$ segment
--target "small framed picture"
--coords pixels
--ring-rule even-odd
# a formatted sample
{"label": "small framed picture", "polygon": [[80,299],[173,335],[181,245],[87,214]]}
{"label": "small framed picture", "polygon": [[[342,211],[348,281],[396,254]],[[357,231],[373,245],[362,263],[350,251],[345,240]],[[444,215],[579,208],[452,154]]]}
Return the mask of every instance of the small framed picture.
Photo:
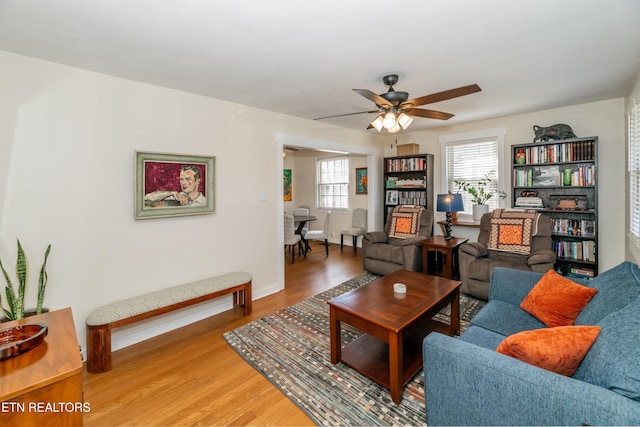
{"label": "small framed picture", "polygon": [[397,205],[398,203],[398,190],[387,190],[386,193],[386,204],[389,205]]}
{"label": "small framed picture", "polygon": [[367,194],[368,190],[368,168],[355,168],[356,188],[356,194]]}
{"label": "small framed picture", "polygon": [[143,219],[178,216],[210,214],[215,212],[215,191],[214,187],[215,165],[215,157],[209,156],[146,152],[135,152],[135,219]]}

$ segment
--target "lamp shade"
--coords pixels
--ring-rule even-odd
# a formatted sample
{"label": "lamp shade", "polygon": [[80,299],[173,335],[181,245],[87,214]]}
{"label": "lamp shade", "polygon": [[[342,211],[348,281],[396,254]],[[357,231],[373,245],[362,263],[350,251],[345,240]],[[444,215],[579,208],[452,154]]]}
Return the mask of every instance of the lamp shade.
{"label": "lamp shade", "polygon": [[379,133],[383,127],[383,116],[381,113],[375,120],[371,122],[371,124]]}
{"label": "lamp shade", "polygon": [[464,211],[462,196],[461,194],[439,194],[437,197],[437,211],[442,212],[457,212]]}

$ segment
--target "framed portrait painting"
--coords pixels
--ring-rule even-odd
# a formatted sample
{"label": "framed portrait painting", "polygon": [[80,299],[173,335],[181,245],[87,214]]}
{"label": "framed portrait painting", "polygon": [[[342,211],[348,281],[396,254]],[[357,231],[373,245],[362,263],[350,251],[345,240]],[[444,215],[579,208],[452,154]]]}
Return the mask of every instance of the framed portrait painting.
{"label": "framed portrait painting", "polygon": [[135,219],[143,219],[178,216],[210,214],[215,212],[215,157],[207,156],[146,152],[135,151]]}
{"label": "framed portrait painting", "polygon": [[355,168],[356,176],[356,194],[367,194],[368,184],[367,168]]}

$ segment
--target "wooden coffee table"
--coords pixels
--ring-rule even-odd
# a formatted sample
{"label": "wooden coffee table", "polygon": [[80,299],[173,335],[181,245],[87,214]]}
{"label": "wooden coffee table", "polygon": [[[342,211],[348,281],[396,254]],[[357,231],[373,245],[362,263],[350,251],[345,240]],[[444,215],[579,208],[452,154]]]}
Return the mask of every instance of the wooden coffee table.
{"label": "wooden coffee table", "polygon": [[[336,364],[340,361],[376,382],[389,390],[393,401],[398,405],[402,400],[402,389],[422,367],[422,339],[433,330],[450,335],[459,334],[459,287],[462,282],[405,270],[398,270],[329,301],[330,317],[331,363]],[[343,348],[341,344],[341,322],[345,322],[365,333]],[[431,320],[446,304],[451,304],[451,325]],[[407,290],[406,294],[394,293],[393,283],[405,283]]]}

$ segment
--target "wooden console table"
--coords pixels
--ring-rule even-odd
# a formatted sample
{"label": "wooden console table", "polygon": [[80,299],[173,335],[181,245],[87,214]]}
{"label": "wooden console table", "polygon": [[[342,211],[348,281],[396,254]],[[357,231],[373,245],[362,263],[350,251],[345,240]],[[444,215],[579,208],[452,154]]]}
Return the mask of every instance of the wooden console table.
{"label": "wooden console table", "polygon": [[83,426],[83,412],[91,409],[83,400],[82,379],[82,360],[70,307],[39,315],[0,324],[0,329],[33,323],[45,323],[48,328],[48,333],[43,343],[25,353],[0,362],[0,420],[2,425],[21,426]]}

